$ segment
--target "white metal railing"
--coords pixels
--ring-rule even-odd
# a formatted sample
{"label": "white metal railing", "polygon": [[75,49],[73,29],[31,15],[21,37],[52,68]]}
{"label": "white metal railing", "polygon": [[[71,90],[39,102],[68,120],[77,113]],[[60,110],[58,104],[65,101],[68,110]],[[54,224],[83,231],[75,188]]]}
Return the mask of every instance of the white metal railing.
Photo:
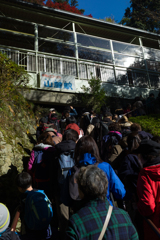
{"label": "white metal railing", "polygon": [[[72,75],[77,77],[77,60],[57,57],[47,54],[43,54],[37,53],[37,67],[36,64],[36,51],[30,51],[13,48],[10,47],[6,48],[4,46],[0,48],[0,52],[5,53],[10,59],[29,72],[38,72],[42,71],[46,72],[50,72],[67,75]],[[78,61],[78,65],[79,77],[81,79],[91,79],[91,77],[99,77],[104,82],[116,83],[121,84],[133,85],[139,87],[148,87],[147,79],[146,75],[146,71],[138,71],[134,69],[132,72],[133,81],[128,81],[128,72],[126,68],[122,68],[118,70],[124,73],[117,76],[118,72],[116,71],[116,76],[114,75],[114,71],[113,66],[102,65],[88,62]],[[160,88],[160,74],[154,71],[150,71],[149,75],[152,88]],[[122,80],[118,79],[122,77]],[[125,77],[125,82],[123,81]]]}

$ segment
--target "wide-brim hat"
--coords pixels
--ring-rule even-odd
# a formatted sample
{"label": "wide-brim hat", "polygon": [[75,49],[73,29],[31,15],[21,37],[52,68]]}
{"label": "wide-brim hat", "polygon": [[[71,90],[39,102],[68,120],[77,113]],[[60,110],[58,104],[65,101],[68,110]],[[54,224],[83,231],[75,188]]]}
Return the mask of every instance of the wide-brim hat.
{"label": "wide-brim hat", "polygon": [[44,131],[47,132],[52,132],[56,134],[57,132],[57,130],[52,128],[48,128]]}
{"label": "wide-brim hat", "polygon": [[8,209],[4,204],[0,203],[0,233],[4,232],[7,228],[9,226],[10,220],[10,214]]}

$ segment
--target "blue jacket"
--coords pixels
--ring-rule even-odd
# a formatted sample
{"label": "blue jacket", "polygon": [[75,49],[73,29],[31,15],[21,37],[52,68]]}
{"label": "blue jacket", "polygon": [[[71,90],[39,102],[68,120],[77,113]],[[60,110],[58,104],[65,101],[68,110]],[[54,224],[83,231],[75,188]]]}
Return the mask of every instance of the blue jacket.
{"label": "blue jacket", "polygon": [[78,114],[76,110],[76,109],[73,108],[72,111],[74,111],[69,113],[71,117],[72,116],[77,116]]}
{"label": "blue jacket", "polygon": [[[106,162],[103,162],[98,164],[98,168],[102,169],[106,174],[108,181],[108,187],[107,196],[106,194],[108,201],[109,199],[110,204],[113,205],[110,196],[110,192],[112,192],[112,193],[116,199],[123,199],[126,193],[126,191],[123,184],[114,171],[110,164]],[[90,165],[92,165],[96,163],[97,162],[95,157],[89,153],[85,153],[82,160],[79,161],[79,167]]]}

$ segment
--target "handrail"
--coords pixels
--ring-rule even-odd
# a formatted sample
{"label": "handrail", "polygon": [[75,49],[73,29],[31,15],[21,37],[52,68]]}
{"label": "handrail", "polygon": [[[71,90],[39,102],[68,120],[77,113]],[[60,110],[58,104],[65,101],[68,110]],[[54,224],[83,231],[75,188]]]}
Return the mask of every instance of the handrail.
{"label": "handrail", "polygon": [[154,232],[155,232],[158,237],[160,238],[160,231],[159,230],[153,222],[149,219],[143,216],[145,220],[150,226]]}

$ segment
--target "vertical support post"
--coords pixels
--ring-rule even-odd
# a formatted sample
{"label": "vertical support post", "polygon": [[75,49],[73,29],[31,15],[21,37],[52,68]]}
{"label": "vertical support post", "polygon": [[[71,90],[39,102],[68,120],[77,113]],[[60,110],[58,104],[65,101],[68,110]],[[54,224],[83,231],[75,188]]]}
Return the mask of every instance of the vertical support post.
{"label": "vertical support post", "polygon": [[149,75],[148,71],[147,62],[146,62],[144,50],[142,40],[143,39],[139,38],[139,42],[142,49],[143,59],[144,59],[145,67],[147,72],[147,76],[148,80],[149,88],[151,88],[151,84]]}
{"label": "vertical support post", "polygon": [[115,78],[115,83],[118,84],[118,83],[116,79],[116,75],[115,64],[114,54],[112,41],[110,40],[111,51],[113,62],[113,66]]}
{"label": "vertical support post", "polygon": [[34,49],[36,53],[36,72],[38,75],[38,25],[36,24],[35,23],[34,28],[35,39],[34,44]]}
{"label": "vertical support post", "polygon": [[74,40],[75,46],[76,58],[76,62],[77,74],[78,80],[79,78],[79,69],[78,56],[78,52],[77,39],[77,35],[75,29],[75,24],[76,23],[72,22],[72,27],[74,34]]}

